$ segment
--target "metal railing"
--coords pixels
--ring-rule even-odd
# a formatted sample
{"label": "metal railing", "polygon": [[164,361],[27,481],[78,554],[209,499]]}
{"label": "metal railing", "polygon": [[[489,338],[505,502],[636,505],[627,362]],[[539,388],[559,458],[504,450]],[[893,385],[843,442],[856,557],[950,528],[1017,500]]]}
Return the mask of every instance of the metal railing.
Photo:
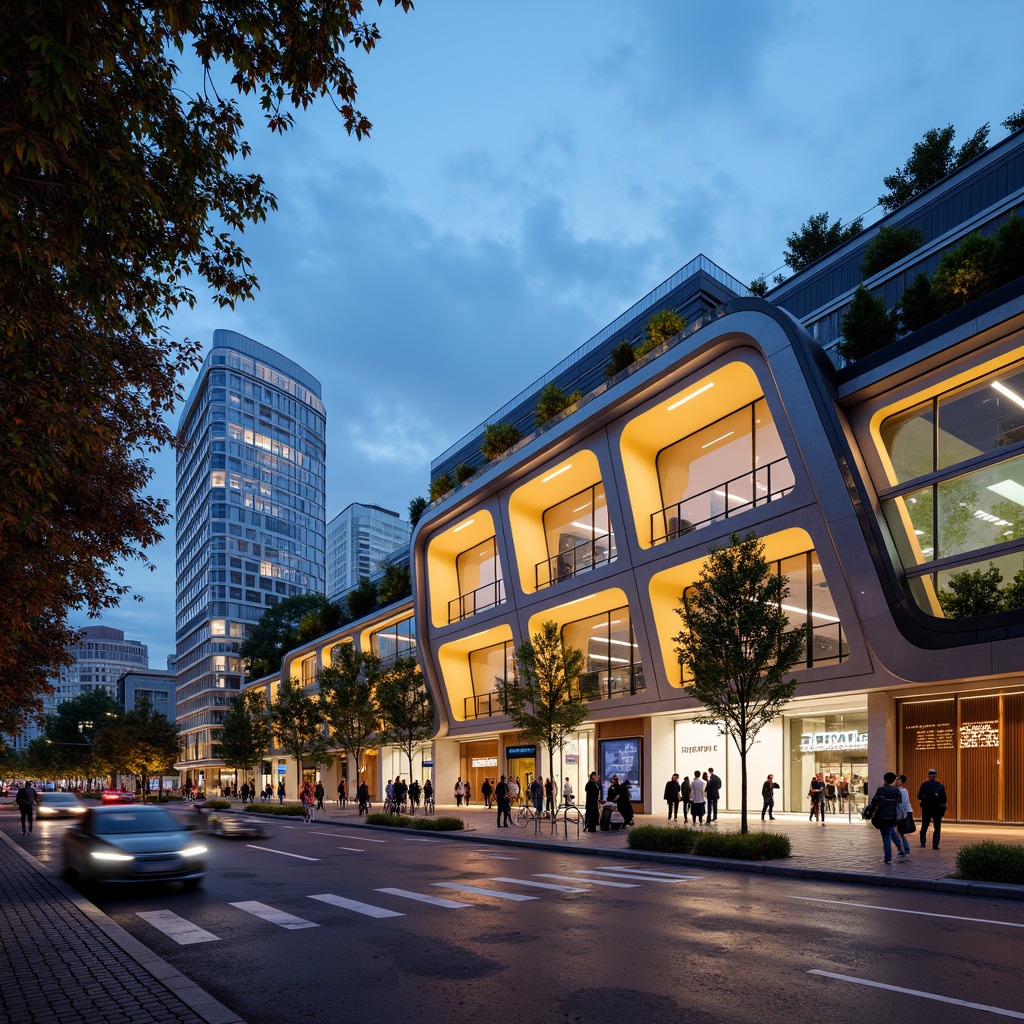
{"label": "metal railing", "polygon": [[503,703],[497,690],[482,694],[478,694],[464,698],[464,720],[469,720],[490,717],[501,714],[507,714],[507,708]]}
{"label": "metal railing", "polygon": [[503,579],[499,579],[449,601],[448,606],[448,620],[449,624],[461,621],[489,608],[502,604],[506,599]]}
{"label": "metal railing", "polygon": [[535,585],[538,590],[611,561],[616,557],[613,535],[609,534],[599,539],[585,540],[574,547],[559,553],[537,563],[535,567]]}
{"label": "metal railing", "polygon": [[[689,533],[699,528],[777,499],[789,493],[796,484],[787,456],[782,458],[730,479],[655,512],[650,515],[651,544],[656,545]],[[736,494],[742,488],[747,488],[750,493]]]}

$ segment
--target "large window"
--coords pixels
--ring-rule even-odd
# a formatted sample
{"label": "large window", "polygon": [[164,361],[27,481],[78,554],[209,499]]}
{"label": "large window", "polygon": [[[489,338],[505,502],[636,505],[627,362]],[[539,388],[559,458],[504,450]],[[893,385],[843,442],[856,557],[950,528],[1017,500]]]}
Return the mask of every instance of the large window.
{"label": "large window", "polygon": [[415,628],[415,617],[410,617],[375,631],[371,634],[371,643],[373,651],[382,662],[388,662],[400,657],[416,657],[417,651]]}
{"label": "large window", "polygon": [[[789,620],[788,630],[801,630],[807,639],[796,667],[808,668],[843,662],[849,655],[849,650],[829,587],[815,554],[813,550],[774,561],[773,565],[776,572],[786,576],[790,593],[781,606]],[[687,678],[680,665],[680,680]]]}
{"label": "large window", "polygon": [[651,541],[656,544],[688,532],[701,526],[752,508],[788,493],[794,485],[794,479],[766,401],[762,398],[667,446],[657,455],[657,470],[663,508],[651,516]]}
{"label": "large window", "polygon": [[542,516],[549,559],[537,566],[537,586],[541,587],[573,576],[615,559],[616,555],[615,539],[608,513],[603,484],[596,484],[547,509]]}
{"label": "large window", "polygon": [[646,690],[642,662],[632,626],[628,607],[621,607],[594,616],[568,623],[562,629],[564,644],[581,649],[585,656],[585,665],[579,681],[581,693],[588,700],[604,700],[630,695]]}
{"label": "large window", "polygon": [[511,681],[514,670],[514,648],[512,642],[506,642],[470,652],[469,661],[473,695],[464,701],[465,706],[464,710],[466,719],[488,717],[504,712],[498,697],[498,684]]}
{"label": "large window", "polygon": [[456,557],[459,597],[449,602],[449,622],[456,622],[504,602],[505,596],[503,574],[494,536],[461,553]]}
{"label": "large window", "polygon": [[[940,616],[950,580],[960,574],[986,570],[990,562],[997,563],[1006,583],[1024,563],[1024,368],[1018,365],[937,397],[883,421],[879,432],[896,484],[883,494],[882,508],[915,599],[927,611]],[[981,604],[972,611],[969,604],[960,603],[955,614],[969,616],[999,609]]]}

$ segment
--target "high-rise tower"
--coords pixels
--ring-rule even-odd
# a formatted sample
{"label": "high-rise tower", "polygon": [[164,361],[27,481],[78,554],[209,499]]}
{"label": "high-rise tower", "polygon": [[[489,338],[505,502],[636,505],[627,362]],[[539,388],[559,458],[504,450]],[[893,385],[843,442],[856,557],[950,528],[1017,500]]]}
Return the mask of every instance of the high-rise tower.
{"label": "high-rise tower", "polygon": [[179,768],[196,783],[219,787],[223,764],[212,755],[222,720],[243,679],[238,650],[249,630],[268,608],[294,594],[325,591],[325,413],[319,381],[291,360],[252,339],[219,329],[180,418],[176,493],[177,544],[176,549],[176,710],[182,744]]}

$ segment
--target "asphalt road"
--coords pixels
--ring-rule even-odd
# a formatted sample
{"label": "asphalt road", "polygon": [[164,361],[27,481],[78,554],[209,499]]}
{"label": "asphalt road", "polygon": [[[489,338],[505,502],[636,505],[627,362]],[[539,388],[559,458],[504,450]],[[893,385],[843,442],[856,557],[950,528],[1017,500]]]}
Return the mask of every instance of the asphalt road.
{"label": "asphalt road", "polygon": [[[722,872],[691,872],[669,865],[519,848],[318,824],[270,822],[266,840],[210,840],[210,871],[202,889],[192,894],[173,886],[87,894],[109,917],[252,1024],[416,1021],[422,1024],[505,1021],[751,1022],[800,1021],[855,1022],[926,1017],[952,1024],[1006,1018],[1024,1020],[1024,905],[1017,902],[816,883]],[[25,841],[7,818],[0,825],[58,871],[60,823],[44,823]]]}

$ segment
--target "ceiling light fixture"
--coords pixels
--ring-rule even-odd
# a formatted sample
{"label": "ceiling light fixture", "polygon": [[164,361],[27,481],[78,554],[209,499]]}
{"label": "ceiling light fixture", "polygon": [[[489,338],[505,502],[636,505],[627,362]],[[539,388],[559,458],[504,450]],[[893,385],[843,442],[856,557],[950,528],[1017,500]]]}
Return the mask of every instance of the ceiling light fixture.
{"label": "ceiling light fixture", "polygon": [[991,386],[996,390],[1023,408],[1024,408],[1024,398],[1008,387],[999,381],[994,381]]}
{"label": "ceiling light fixture", "polygon": [[696,390],[667,406],[666,411],[672,411],[704,392],[715,386],[713,382],[709,382]]}
{"label": "ceiling light fixture", "polygon": [[541,482],[546,483],[565,472],[566,472],[572,468],[572,464],[568,463],[562,467],[542,478]]}

